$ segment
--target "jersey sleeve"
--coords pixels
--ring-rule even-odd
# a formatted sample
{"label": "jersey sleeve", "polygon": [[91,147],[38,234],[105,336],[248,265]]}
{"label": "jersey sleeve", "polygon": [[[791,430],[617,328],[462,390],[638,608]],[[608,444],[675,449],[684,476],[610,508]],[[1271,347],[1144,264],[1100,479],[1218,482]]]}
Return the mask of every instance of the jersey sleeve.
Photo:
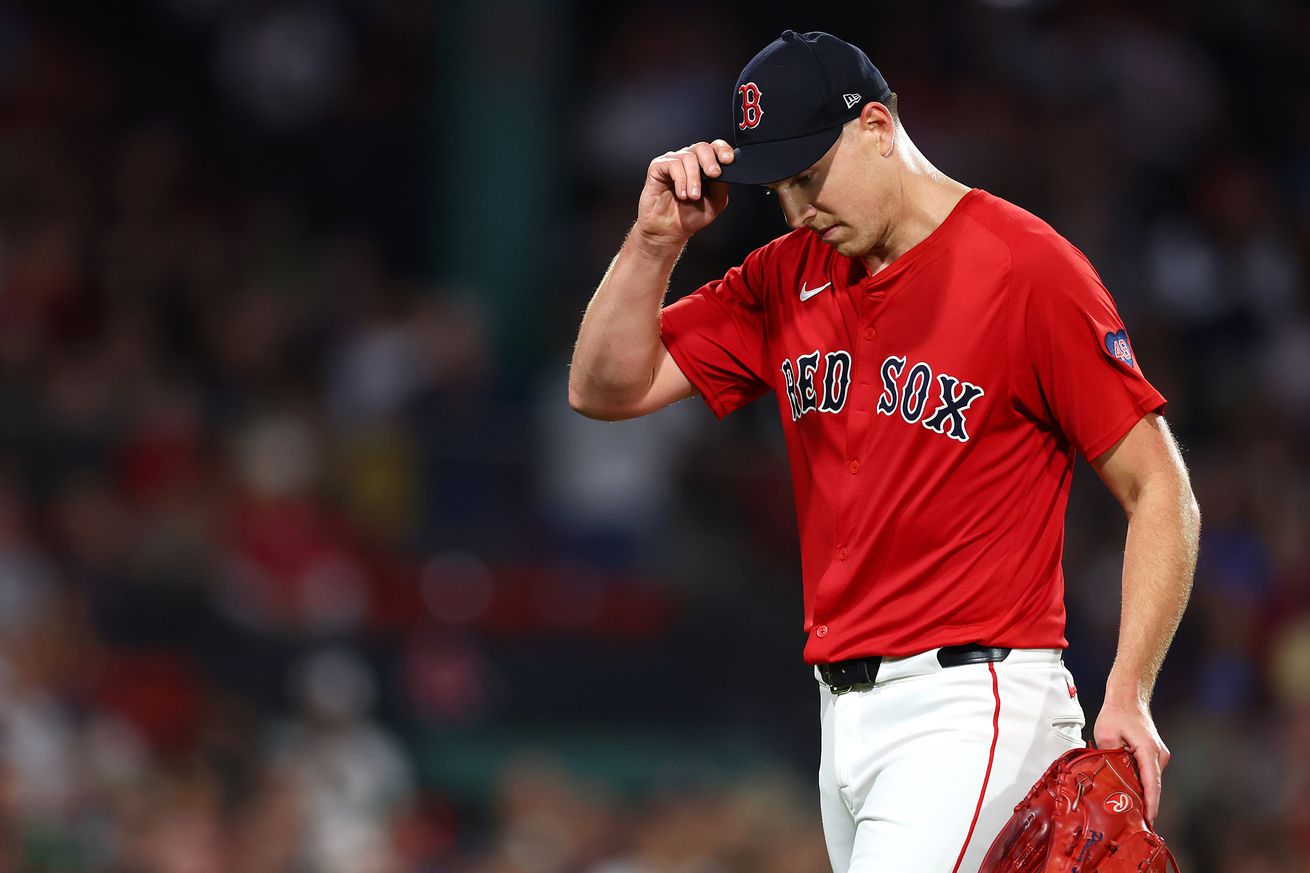
{"label": "jersey sleeve", "polygon": [[1014,383],[1018,401],[1029,413],[1052,424],[1090,461],[1114,445],[1147,413],[1165,411],[1166,399],[1144,376],[1114,301],[1085,256],[1063,240],[1055,250],[1015,268],[1014,280],[1019,287],[1012,303],[1019,312],[1012,313],[1012,347],[1021,351]]}
{"label": "jersey sleeve", "polygon": [[767,392],[771,387],[766,377],[762,255],[756,250],[742,264],[729,270],[723,278],[710,282],[676,302],[664,307],[661,313],[661,338],[671,356],[717,418],[722,418]]}

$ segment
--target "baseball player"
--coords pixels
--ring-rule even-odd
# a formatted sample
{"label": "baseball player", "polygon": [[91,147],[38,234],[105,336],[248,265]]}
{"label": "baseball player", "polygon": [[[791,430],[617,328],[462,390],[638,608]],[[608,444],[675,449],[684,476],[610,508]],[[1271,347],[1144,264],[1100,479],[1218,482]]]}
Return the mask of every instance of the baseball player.
{"label": "baseball player", "polygon": [[[1181,457],[1162,416],[1166,401],[1145,377],[1111,297],[1086,258],[1040,219],[1001,199],[947,178],[917,150],[896,112],[896,98],[863,51],[828,34],[786,32],[746,64],[732,96],[736,145],[703,141],[652,160],[640,195],[637,219],[584,314],[570,374],[570,404],[583,415],[610,420],[640,416],[697,393],[718,418],[771,391],[776,398],[788,448],[802,547],[806,662],[814,666],[821,700],[820,800],[828,852],[836,873],[973,872],[1018,800],[1058,755],[1085,742],[1074,677],[1064,668],[1063,522],[1076,451],[1085,456],[1128,513],[1120,639],[1093,736],[1099,746],[1129,748],[1140,768],[1154,819],[1169,753],[1148,711],[1154,681],[1189,595],[1200,518]],[[726,182],[768,185],[793,231],[755,250],[722,277],[661,309],[673,265],[690,237],[716,219],[729,203]]]}

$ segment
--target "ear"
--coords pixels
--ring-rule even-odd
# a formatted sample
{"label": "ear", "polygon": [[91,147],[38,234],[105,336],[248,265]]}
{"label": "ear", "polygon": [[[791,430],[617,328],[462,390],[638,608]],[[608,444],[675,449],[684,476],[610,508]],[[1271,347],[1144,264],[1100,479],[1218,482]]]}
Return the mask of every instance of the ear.
{"label": "ear", "polygon": [[864,105],[858,118],[860,128],[876,136],[879,140],[879,152],[885,156],[890,152],[894,143],[896,123],[889,110],[884,104],[877,102],[870,102]]}

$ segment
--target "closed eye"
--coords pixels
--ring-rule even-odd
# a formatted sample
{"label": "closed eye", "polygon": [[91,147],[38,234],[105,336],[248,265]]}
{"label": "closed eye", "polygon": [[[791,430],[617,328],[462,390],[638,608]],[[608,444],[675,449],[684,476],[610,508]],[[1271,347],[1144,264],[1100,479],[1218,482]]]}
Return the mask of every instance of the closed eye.
{"label": "closed eye", "polygon": [[780,187],[805,187],[815,180],[815,174],[811,171],[807,171],[783,182],[763,186],[768,195],[775,195]]}

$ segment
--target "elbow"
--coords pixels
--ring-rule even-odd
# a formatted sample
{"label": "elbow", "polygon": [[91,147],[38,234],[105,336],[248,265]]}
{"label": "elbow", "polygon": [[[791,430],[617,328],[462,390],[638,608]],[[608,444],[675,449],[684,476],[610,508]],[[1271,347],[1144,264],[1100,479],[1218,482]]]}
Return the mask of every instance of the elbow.
{"label": "elbow", "polygon": [[1175,508],[1175,513],[1182,531],[1189,542],[1195,543],[1199,537],[1201,513],[1198,501],[1185,474],[1176,477],[1167,489],[1162,486],[1160,493],[1162,506],[1167,506],[1170,500]]}
{"label": "elbow", "polygon": [[586,404],[582,396],[570,381],[568,388],[568,401],[571,408],[576,412],[583,414]]}
{"label": "elbow", "polygon": [[1182,520],[1182,527],[1186,558],[1189,568],[1189,587],[1190,585],[1190,573],[1194,572],[1200,549],[1201,523],[1201,513],[1199,505],[1189,484],[1185,484],[1181,494],[1180,505]]}
{"label": "elbow", "polygon": [[1131,522],[1138,509],[1145,505],[1168,511],[1179,519],[1185,530],[1199,531],[1200,519],[1200,509],[1185,470],[1164,472],[1146,479],[1129,491],[1123,505],[1127,518]]}
{"label": "elbow", "polygon": [[594,405],[579,391],[570,383],[568,390],[568,399],[569,405],[573,411],[590,418],[596,418],[597,416]]}
{"label": "elbow", "polygon": [[1189,484],[1185,484],[1181,497],[1182,510],[1186,525],[1195,535],[1199,534],[1201,523],[1201,511],[1197,500]]}
{"label": "elbow", "polygon": [[573,411],[587,418],[602,421],[618,421],[628,417],[621,414],[612,408],[596,403],[594,399],[586,397],[571,383],[568,390],[568,402]]}
{"label": "elbow", "polygon": [[1200,508],[1191,484],[1187,469],[1180,464],[1173,478],[1174,491],[1180,516],[1186,529],[1193,533],[1199,531],[1201,516]]}

